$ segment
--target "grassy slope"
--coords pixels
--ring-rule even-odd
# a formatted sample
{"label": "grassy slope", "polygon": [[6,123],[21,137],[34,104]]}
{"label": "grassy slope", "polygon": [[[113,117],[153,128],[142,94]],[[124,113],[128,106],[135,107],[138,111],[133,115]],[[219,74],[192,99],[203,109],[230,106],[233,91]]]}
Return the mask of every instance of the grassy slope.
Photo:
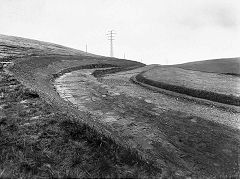
{"label": "grassy slope", "polygon": [[240,58],[224,58],[222,59],[206,60],[202,61],[192,62],[181,64],[175,65],[173,66],[178,67],[189,70],[193,70],[207,72],[219,73],[230,74],[240,75]]}
{"label": "grassy slope", "polygon": [[78,50],[66,47],[56,44],[45,42],[29,39],[18,37],[2,35],[0,33],[0,59],[7,60],[9,60],[21,57],[37,56],[48,55],[75,55],[94,56],[98,56],[96,55],[90,54],[86,54],[85,52]]}
{"label": "grassy slope", "polygon": [[[196,62],[168,67],[158,67],[144,73],[142,73],[136,76],[136,79],[140,82],[167,90],[188,95],[199,98],[207,99],[209,100],[227,104],[239,106],[240,105],[239,90],[239,79],[235,77],[227,75],[217,74],[220,73],[225,73],[230,74],[234,73],[236,77],[238,72],[236,67],[238,63],[239,59],[233,59],[231,64],[229,61],[229,68],[225,60],[219,59],[219,64],[217,60],[210,61]],[[215,73],[207,73],[193,70],[210,71]],[[184,69],[176,68],[177,67],[185,68]],[[207,66],[209,68],[203,68]],[[183,70],[187,68],[189,70]],[[199,63],[199,67],[197,66]]]}

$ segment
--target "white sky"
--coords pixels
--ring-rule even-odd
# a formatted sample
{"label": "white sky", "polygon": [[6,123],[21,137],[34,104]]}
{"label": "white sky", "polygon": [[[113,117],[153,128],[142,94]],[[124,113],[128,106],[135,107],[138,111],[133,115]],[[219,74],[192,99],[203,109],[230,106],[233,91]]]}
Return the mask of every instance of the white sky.
{"label": "white sky", "polygon": [[110,48],[106,35],[107,31],[113,29],[117,32],[116,39],[114,42],[114,53],[115,57],[123,58],[125,52],[127,59],[137,60],[149,64],[170,64],[215,58],[232,57],[240,56],[240,0],[0,0],[0,34],[13,35],[41,40],[60,44],[82,50],[85,50],[85,44],[88,43],[88,51],[96,54],[108,56]]}

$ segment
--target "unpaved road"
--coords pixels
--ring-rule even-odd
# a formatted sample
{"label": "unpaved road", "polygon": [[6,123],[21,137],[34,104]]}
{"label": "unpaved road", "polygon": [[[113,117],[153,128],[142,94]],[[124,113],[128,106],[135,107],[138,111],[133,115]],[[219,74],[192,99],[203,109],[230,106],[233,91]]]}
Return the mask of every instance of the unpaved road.
{"label": "unpaved road", "polygon": [[162,167],[167,168],[179,176],[193,175],[202,176],[218,176],[222,177],[231,176],[239,176],[240,150],[240,115],[239,111],[232,112],[213,106],[205,105],[197,102],[193,102],[164,94],[154,92],[139,86],[129,81],[130,77],[137,74],[142,69],[107,75],[106,77],[96,79],[90,74],[95,70],[83,70],[71,72],[62,76],[55,81],[55,86],[60,96],[66,100],[72,103],[81,111],[88,112],[94,120],[98,120],[105,126],[111,126],[121,138],[123,138],[130,147],[137,150],[139,154],[145,158],[149,158]]}

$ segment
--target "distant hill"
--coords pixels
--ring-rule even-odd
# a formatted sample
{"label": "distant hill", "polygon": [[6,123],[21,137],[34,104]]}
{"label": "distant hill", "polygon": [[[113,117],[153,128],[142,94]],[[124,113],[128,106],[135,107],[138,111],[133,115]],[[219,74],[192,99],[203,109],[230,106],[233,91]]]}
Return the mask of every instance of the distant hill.
{"label": "distant hill", "polygon": [[174,65],[173,66],[189,70],[192,70],[205,72],[220,73],[236,75],[240,75],[240,57],[238,58],[229,58],[217,59],[201,61],[191,62],[182,64]]}

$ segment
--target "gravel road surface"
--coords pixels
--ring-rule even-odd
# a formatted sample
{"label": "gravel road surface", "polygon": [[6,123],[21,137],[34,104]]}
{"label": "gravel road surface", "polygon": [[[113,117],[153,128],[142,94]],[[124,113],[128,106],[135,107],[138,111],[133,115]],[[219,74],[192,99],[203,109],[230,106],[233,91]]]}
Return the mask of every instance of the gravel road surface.
{"label": "gravel road surface", "polygon": [[55,84],[56,89],[61,97],[72,103],[81,111],[89,112],[94,120],[98,120],[105,126],[111,126],[124,141],[132,148],[138,150],[139,154],[144,157],[149,158],[159,165],[169,168],[177,175],[184,176],[194,174],[201,176],[235,176],[239,173],[240,129],[240,111],[231,111],[220,108],[214,105],[208,105],[202,104],[197,101],[191,101],[161,93],[152,91],[135,84],[130,81],[131,77],[144,70],[144,68],[135,70],[108,75],[97,79],[90,74],[95,70],[86,69],[67,73],[56,79]]}

